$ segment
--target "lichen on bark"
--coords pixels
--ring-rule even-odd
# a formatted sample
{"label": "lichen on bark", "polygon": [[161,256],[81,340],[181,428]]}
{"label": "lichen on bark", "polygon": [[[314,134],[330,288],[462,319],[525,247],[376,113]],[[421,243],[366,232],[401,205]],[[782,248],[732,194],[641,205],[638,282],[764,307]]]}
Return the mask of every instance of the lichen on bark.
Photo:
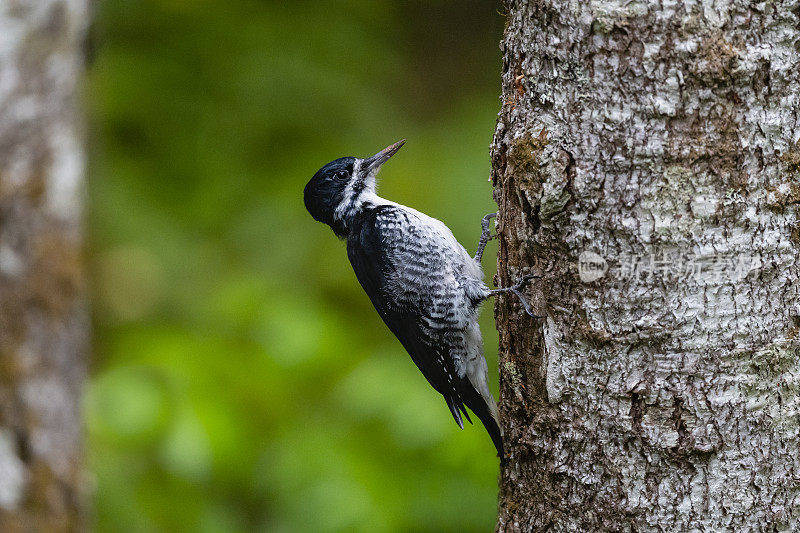
{"label": "lichen on bark", "polygon": [[[530,320],[512,301],[495,304],[501,351],[501,413],[509,456],[502,466],[498,531],[792,531],[800,528],[800,356],[800,281],[797,153],[800,132],[800,4],[796,0],[763,3],[699,1],[691,3],[540,0],[507,2],[508,19],[503,42],[503,100],[491,151],[500,236],[498,281],[506,285],[527,271],[544,276],[529,292],[545,320]],[[578,265],[582,253],[596,259],[601,276],[584,277]]]}

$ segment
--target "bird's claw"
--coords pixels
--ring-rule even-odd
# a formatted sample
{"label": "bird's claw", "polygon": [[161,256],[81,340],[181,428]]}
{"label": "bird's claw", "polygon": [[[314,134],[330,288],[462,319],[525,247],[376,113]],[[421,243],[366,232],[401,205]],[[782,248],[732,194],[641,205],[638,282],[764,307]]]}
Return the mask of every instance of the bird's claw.
{"label": "bird's claw", "polygon": [[504,292],[511,292],[517,296],[523,306],[526,313],[533,318],[545,318],[545,315],[538,315],[534,313],[530,305],[521,290],[530,280],[540,278],[543,276],[527,274],[522,277],[517,283],[511,286],[494,290],[492,293],[496,294]]}
{"label": "bird's claw", "polygon": [[475,261],[480,262],[482,257],[483,252],[487,243],[498,236],[497,234],[491,235],[490,221],[497,216],[497,213],[489,213],[483,217],[481,224],[482,231],[477,250],[474,257]]}
{"label": "bird's claw", "polygon": [[491,234],[490,224],[492,219],[497,217],[497,212],[493,213],[490,213],[484,216],[481,223],[483,232],[483,236],[484,235],[488,234],[487,241],[493,240],[498,237],[498,233]]}

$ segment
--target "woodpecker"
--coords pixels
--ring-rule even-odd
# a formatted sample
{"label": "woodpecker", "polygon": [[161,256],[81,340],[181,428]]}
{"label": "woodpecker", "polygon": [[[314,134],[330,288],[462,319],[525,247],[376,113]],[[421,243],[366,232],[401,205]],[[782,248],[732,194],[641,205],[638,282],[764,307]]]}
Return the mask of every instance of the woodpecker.
{"label": "woodpecker", "polygon": [[402,344],[431,386],[443,396],[458,426],[463,429],[462,415],[471,423],[466,406],[482,421],[502,459],[503,455],[502,431],[498,421],[498,409],[488,385],[487,364],[484,357],[478,319],[479,305],[493,294],[512,293],[519,297],[527,313],[535,317],[520,290],[534,276],[526,276],[514,286],[490,290],[484,283],[480,259],[487,243],[492,237],[489,225],[494,213],[484,216],[482,223],[482,232],[476,255],[471,257],[445,224],[416,210],[379,197],[376,192],[376,176],[382,165],[402,147],[404,139],[367,158],[343,157],[326,164],[309,181],[304,190],[304,204],[314,219],[328,225],[339,238],[346,240],[348,257],[358,279],[381,318]]}

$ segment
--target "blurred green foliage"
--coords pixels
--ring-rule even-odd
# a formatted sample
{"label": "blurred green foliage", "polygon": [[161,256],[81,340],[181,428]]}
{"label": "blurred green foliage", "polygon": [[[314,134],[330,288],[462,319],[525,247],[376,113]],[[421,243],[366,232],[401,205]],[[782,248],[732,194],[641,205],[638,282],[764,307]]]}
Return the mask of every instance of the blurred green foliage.
{"label": "blurred green foliage", "polygon": [[[342,243],[305,213],[301,194],[306,181],[327,161],[343,155],[366,156],[405,136],[409,142],[381,173],[381,193],[444,220],[468,249],[475,250],[481,216],[492,209],[488,151],[498,104],[501,18],[493,1],[367,1],[270,2],[210,0],[107,0],[97,2],[86,91],[90,152],[90,247],[94,286],[95,356],[86,404],[90,467],[95,478],[94,509],[97,531],[487,531],[494,527],[497,465],[491,440],[480,425],[458,430],[442,398],[432,390],[376,314],[354,278]],[[496,384],[496,334],[488,307],[482,320],[492,380]],[[491,278],[494,247],[484,261]]]}

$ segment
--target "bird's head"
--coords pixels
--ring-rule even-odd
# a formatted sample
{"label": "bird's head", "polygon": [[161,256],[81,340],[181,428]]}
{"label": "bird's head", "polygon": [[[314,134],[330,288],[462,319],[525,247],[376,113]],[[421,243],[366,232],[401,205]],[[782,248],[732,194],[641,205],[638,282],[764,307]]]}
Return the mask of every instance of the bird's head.
{"label": "bird's head", "polygon": [[343,237],[348,233],[347,222],[361,210],[367,198],[375,195],[376,176],[381,166],[401,148],[406,140],[402,140],[387,147],[371,157],[365,158],[345,157],[334,160],[321,168],[306,185],[304,192],[304,200],[306,208],[315,220],[329,225],[338,236]]}

